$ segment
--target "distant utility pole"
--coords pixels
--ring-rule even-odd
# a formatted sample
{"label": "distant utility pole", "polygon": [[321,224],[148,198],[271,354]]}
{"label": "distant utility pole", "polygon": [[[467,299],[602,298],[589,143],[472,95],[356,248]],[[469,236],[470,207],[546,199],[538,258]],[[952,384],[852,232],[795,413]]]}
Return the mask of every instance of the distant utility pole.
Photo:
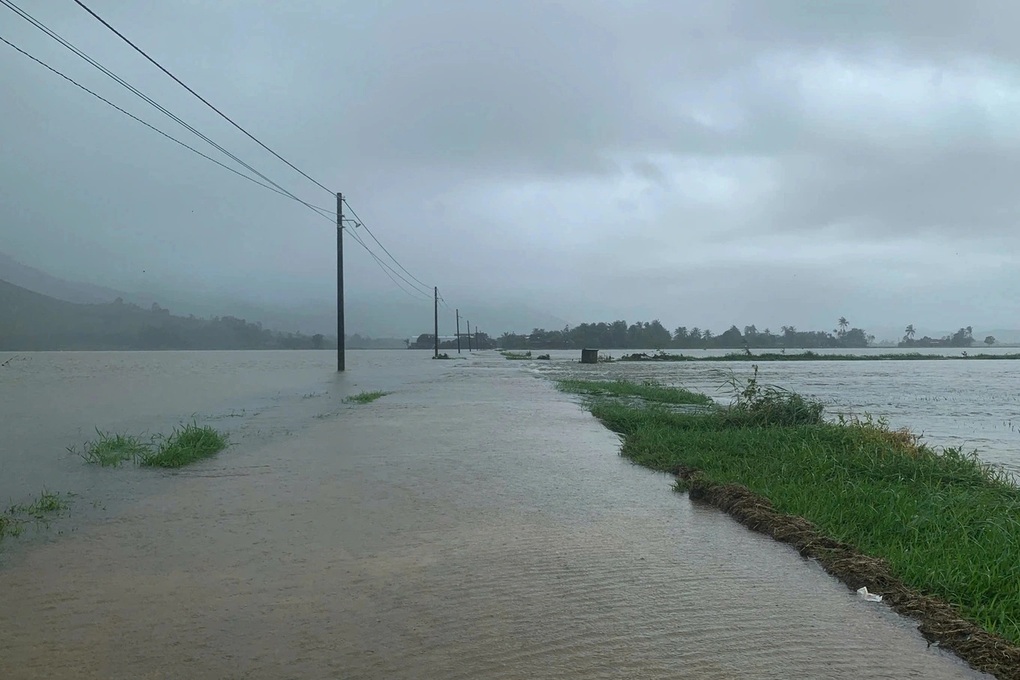
{"label": "distant utility pole", "polygon": [[470,353],[472,351],[471,334],[471,329],[469,320],[467,323],[467,327],[468,349]]}
{"label": "distant utility pole", "polygon": [[434,358],[438,358],[439,354],[439,344],[438,321],[438,303],[439,299],[438,292],[438,288],[434,286],[434,339],[435,337],[434,346]]}
{"label": "distant utility pole", "polygon": [[457,351],[459,355],[461,352],[461,335],[460,330],[459,309],[456,310],[456,323],[457,345]]}
{"label": "distant utility pole", "polygon": [[337,244],[336,248],[337,260],[337,352],[338,372],[345,372],[345,335],[344,302],[343,250],[343,197],[339,191],[336,195],[337,201]]}
{"label": "distant utility pole", "polygon": [[477,326],[476,325],[475,334],[475,347],[479,349],[481,349],[480,337],[480,332]]}

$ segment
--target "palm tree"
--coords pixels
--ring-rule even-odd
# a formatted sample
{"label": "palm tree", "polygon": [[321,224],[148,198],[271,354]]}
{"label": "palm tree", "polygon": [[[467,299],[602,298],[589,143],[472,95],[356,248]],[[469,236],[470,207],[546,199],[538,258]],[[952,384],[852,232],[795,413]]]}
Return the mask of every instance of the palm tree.
{"label": "palm tree", "polygon": [[840,335],[846,335],[846,330],[849,326],[848,320],[843,316],[841,316],[838,321],[838,325],[840,330]]}
{"label": "palm tree", "polygon": [[913,325],[909,324],[905,329],[905,339],[909,341],[913,339],[915,335],[915,329]]}

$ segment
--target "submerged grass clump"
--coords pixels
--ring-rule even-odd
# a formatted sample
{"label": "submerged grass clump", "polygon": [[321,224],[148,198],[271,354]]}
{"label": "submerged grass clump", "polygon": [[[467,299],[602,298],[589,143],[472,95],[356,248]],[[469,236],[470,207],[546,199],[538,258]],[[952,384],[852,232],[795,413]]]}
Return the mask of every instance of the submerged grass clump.
{"label": "submerged grass clump", "polygon": [[212,428],[191,423],[174,429],[169,436],[157,438],[155,449],[139,457],[139,463],[144,466],[170,468],[177,468],[211,456],[226,448],[228,442],[225,436]]}
{"label": "submerged grass clump", "polygon": [[76,453],[90,464],[97,464],[103,467],[111,466],[116,467],[127,461],[133,461],[151,452],[150,444],[135,436],[101,431],[97,428],[97,439],[85,441],[80,450],[69,446],[69,451]]}
{"label": "submerged grass clump", "polygon": [[531,351],[522,352],[506,351],[499,352],[508,360],[528,360],[532,358],[532,355]]}
{"label": "submerged grass clump", "polygon": [[381,391],[364,391],[358,394],[344,398],[342,403],[348,403],[367,404],[379,399],[392,393],[389,392]]}
{"label": "submerged grass clump", "polygon": [[667,387],[651,382],[636,383],[622,380],[612,381],[576,380],[563,380],[558,383],[560,389],[566,392],[594,397],[601,396],[626,397],[636,397],[649,402],[665,404],[712,405],[716,402],[709,397],[683,388]]}
{"label": "submerged grass clump", "polygon": [[0,512],[0,541],[7,537],[16,537],[21,535],[30,524],[48,526],[50,521],[54,516],[58,516],[69,509],[70,504],[66,496],[61,494],[43,490],[38,497],[30,503],[24,504],[13,504]]}
{"label": "submerged grass clump", "polygon": [[753,528],[791,543],[855,589],[863,585],[882,594],[897,610],[921,619],[921,631],[981,669],[1014,679],[1020,670],[1020,549],[1020,491],[1008,475],[955,448],[931,448],[907,430],[891,430],[885,422],[867,417],[825,421],[821,405],[794,393],[758,384],[756,374],[737,390],[731,406],[680,414],[650,400],[635,404],[614,397],[644,393],[650,386],[633,383],[612,383],[596,392],[577,380],[560,383],[564,390],[592,395],[587,406],[609,428],[625,436],[621,453],[641,465],[679,475],[678,488],[711,501]]}
{"label": "submerged grass clump", "polygon": [[227,437],[213,428],[191,423],[177,427],[168,435],[156,435],[147,440],[132,435],[104,432],[97,428],[97,439],[84,442],[81,448],[68,447],[69,451],[78,455],[89,464],[117,467],[128,460],[142,466],[176,468],[216,454],[228,445]]}

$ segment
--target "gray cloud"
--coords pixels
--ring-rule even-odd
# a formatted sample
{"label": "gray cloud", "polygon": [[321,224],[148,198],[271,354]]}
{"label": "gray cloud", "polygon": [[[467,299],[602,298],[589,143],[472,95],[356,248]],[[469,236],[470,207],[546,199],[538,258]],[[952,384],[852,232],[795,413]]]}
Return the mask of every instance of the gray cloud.
{"label": "gray cloud", "polygon": [[[94,8],[249,129],[326,184],[343,191],[372,229],[417,277],[440,286],[448,300],[474,306],[519,302],[567,319],[660,317],[666,325],[827,327],[841,313],[860,325],[1003,325],[1016,316],[1017,186],[1020,179],[1020,48],[1011,34],[1020,11],[1012,2],[615,2],[469,2],[131,3],[96,0]],[[5,131],[0,177],[0,234],[5,252],[55,273],[121,288],[173,289],[289,304],[329,304],[333,233],[326,220],[187,154],[0,45]],[[332,199],[259,150],[74,8],[37,3],[29,11],[307,200],[331,207]],[[168,131],[174,128],[3,9],[0,33]],[[402,295],[353,242],[347,282],[353,296],[384,300]]]}

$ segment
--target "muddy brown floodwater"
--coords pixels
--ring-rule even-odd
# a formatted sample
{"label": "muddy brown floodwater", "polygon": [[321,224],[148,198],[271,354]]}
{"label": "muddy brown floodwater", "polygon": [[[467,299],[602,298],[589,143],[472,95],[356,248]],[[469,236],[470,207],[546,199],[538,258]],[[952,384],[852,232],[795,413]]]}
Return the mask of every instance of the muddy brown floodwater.
{"label": "muddy brown floodwater", "polygon": [[[724,514],[671,491],[671,478],[629,464],[618,456],[619,440],[548,381],[492,353],[457,362],[432,362],[412,352],[391,354],[403,379],[391,395],[369,405],[340,408],[319,419],[298,417],[287,435],[245,438],[217,457],[175,475],[130,469],[100,471],[105,481],[109,497],[121,482],[130,492],[113,510],[92,514],[61,535],[14,545],[0,568],[0,678],[622,678],[984,678],[924,641],[909,622],[879,604],[865,602],[792,549],[746,530]],[[330,385],[336,397],[355,379],[374,389],[370,371],[394,371],[355,360],[353,372]]]}

